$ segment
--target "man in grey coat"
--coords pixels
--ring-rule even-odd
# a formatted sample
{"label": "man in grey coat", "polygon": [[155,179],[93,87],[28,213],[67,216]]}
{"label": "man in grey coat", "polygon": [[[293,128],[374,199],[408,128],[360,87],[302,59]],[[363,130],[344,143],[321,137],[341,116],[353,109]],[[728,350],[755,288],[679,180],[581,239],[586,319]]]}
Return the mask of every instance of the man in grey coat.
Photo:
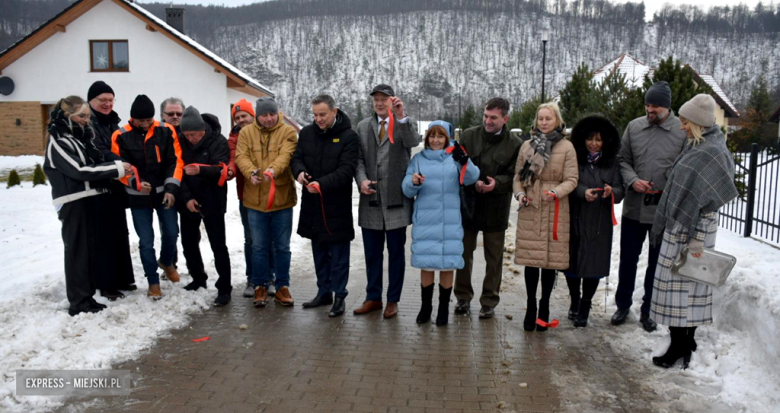
{"label": "man in grey coat", "polygon": [[[421,139],[416,129],[416,122],[406,116],[403,102],[388,85],[379,84],[372,91],[374,115],[361,121],[357,128],[360,145],[360,152],[355,177],[360,193],[359,216],[358,223],[362,230],[367,276],[366,299],[362,306],[353,312],[356,316],[382,309],[383,254],[386,239],[389,257],[387,303],[384,313],[385,318],[396,317],[404,278],[406,227],[410,225],[413,206],[412,201],[403,195],[401,185],[411,158],[411,149],[419,145]],[[391,130],[390,115],[391,110],[394,117],[393,126]]]}
{"label": "man in grey coat", "polygon": [[[681,123],[671,110],[671,89],[667,82],[661,81],[651,86],[646,93],[645,102],[646,116],[631,121],[624,132],[619,159],[622,177],[626,185],[621,227],[619,282],[615,297],[617,309],[612,318],[612,324],[619,325],[624,323],[630,311],[636,276],[638,260],[646,237],[652,227],[658,203],[667,181],[667,177],[686,142],[686,134],[680,128]],[[656,324],[649,315],[655,272],[661,245],[654,247],[650,244],[647,270],[644,281],[645,290],[641,309],[640,322],[646,331],[651,332],[656,329]]]}

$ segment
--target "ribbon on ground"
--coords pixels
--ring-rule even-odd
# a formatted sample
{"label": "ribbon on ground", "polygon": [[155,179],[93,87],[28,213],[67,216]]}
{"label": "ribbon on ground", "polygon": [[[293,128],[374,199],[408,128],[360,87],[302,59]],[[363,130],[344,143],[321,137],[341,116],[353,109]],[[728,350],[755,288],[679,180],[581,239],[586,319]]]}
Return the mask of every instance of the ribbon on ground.
{"label": "ribbon on ground", "polygon": [[550,323],[546,322],[540,318],[537,318],[536,323],[538,325],[542,327],[549,328],[556,328],[559,326],[559,322],[560,323],[558,319],[553,319]]}
{"label": "ribbon on ground", "polygon": [[204,164],[198,163],[194,163],[185,165],[185,166],[212,167],[221,167],[221,174],[218,183],[219,186],[224,186],[228,176],[228,166],[223,162],[218,163],[220,164],[214,165]]}
{"label": "ribbon on ground", "polygon": [[208,336],[204,337],[191,340],[196,343],[210,340],[210,336]]}
{"label": "ribbon on ground", "polygon": [[322,214],[323,220],[325,227],[325,228],[329,235],[333,235],[332,234],[328,227],[324,205],[324,198],[320,187],[318,183],[314,182],[314,183],[309,184],[308,183],[307,188],[314,188],[316,192],[320,195]]}
{"label": "ribbon on ground", "polygon": [[553,240],[558,241],[558,225],[559,221],[560,203],[559,199],[554,192],[548,191],[544,191],[544,195],[553,195],[555,199],[554,223],[553,228]]}
{"label": "ribbon on ground", "polygon": [[268,177],[271,181],[271,185],[270,187],[267,208],[270,211],[273,205],[275,197],[276,188],[274,175],[270,172],[266,170],[263,174],[263,175]]}
{"label": "ribbon on ground", "polygon": [[[614,192],[612,192],[611,195],[611,208],[612,222],[613,226],[619,225],[615,215],[615,207],[614,209],[615,203],[615,199]],[[603,188],[595,188],[594,191],[598,192],[602,192],[606,190]]]}

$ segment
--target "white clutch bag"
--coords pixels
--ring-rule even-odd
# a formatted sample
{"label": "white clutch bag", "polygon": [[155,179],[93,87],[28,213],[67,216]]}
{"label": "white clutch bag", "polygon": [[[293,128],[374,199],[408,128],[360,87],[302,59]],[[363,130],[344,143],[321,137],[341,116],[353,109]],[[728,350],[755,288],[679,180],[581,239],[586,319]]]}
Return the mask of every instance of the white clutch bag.
{"label": "white clutch bag", "polygon": [[682,251],[673,265],[671,270],[673,274],[686,279],[716,287],[722,286],[726,281],[737,261],[736,257],[720,252],[713,250],[705,249],[699,259],[691,256],[686,246]]}

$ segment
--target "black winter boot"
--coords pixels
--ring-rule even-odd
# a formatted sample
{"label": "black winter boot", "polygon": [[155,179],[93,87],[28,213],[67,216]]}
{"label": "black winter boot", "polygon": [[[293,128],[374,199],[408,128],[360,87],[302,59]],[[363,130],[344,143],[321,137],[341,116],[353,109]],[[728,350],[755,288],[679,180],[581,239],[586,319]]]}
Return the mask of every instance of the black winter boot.
{"label": "black winter boot", "polygon": [[694,339],[696,328],[698,327],[691,327],[687,328],[687,333],[689,346],[691,351],[694,352],[697,350],[697,344],[695,338]]}
{"label": "black winter boot", "polygon": [[432,284],[428,286],[422,286],[421,291],[422,304],[421,309],[417,316],[416,321],[419,325],[430,321],[432,310],[432,298],[434,290],[434,284]]}
{"label": "black winter boot", "polygon": [[527,309],[525,317],[523,323],[523,327],[525,331],[533,331],[536,329],[537,309],[536,301],[535,297],[533,298],[529,298],[527,302]]}
{"label": "black winter boot", "polygon": [[589,314],[591,307],[591,300],[582,299],[579,306],[579,310],[573,324],[576,327],[586,327],[587,325]]}
{"label": "black winter boot", "polygon": [[[549,322],[549,298],[547,299],[542,298],[539,302],[538,318],[545,322]],[[549,327],[543,327],[537,324],[536,327],[536,331],[545,332]]]}
{"label": "black winter boot", "polygon": [[570,295],[570,307],[568,313],[568,320],[574,320],[578,313],[580,306],[581,295],[580,290],[581,278],[571,277],[565,277]]}
{"label": "black winter boot", "polygon": [[687,368],[690,357],[690,351],[687,333],[687,328],[683,327],[670,327],[671,343],[666,353],[659,357],[653,357],[653,364],[660,367],[669,368],[673,366],[679,359],[683,358],[683,369]]}
{"label": "black winter boot", "polygon": [[436,321],[436,326],[443,326],[448,324],[448,308],[453,287],[446,289],[439,284],[439,303]]}

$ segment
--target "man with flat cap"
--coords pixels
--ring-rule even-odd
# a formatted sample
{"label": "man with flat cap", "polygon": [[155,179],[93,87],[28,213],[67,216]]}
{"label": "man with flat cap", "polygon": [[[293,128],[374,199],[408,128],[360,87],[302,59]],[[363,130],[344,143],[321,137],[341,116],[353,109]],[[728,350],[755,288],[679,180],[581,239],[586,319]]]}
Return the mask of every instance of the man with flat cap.
{"label": "man with flat cap", "polygon": [[[650,87],[646,93],[645,100],[646,115],[629,122],[622,139],[622,146],[618,157],[623,179],[626,184],[626,189],[622,215],[619,276],[619,282],[615,297],[617,309],[612,318],[612,324],[619,325],[625,322],[630,312],[636,277],[638,260],[645,240],[652,227],[658,203],[666,184],[668,174],[686,142],[686,134],[680,128],[681,123],[670,108],[672,100],[671,89],[667,82],[659,81]],[[656,324],[649,316],[655,271],[661,246],[650,245],[647,270],[645,274],[643,303],[640,312],[640,322],[646,331],[651,332],[656,329]]]}
{"label": "man with flat cap", "polygon": [[[178,235],[177,211],[174,206],[183,176],[183,163],[178,135],[171,125],[162,125],[154,119],[155,109],[151,100],[145,95],[138,95],[131,106],[131,120],[112,135],[112,152],[135,167],[137,171],[133,176],[123,178],[135,229],[139,237],[139,248],[145,275],[149,285],[148,296],[155,300],[162,298],[154,240],[153,213],[157,214],[162,234],[159,265],[172,269]],[[178,282],[180,278],[175,268],[172,272],[166,271],[170,282]]]}
{"label": "man with flat cap", "polygon": [[[366,298],[362,306],[354,310],[354,315],[361,315],[382,309],[383,271],[383,256],[386,242],[389,255],[387,303],[384,313],[385,318],[394,318],[397,314],[404,279],[406,227],[411,224],[413,201],[402,194],[402,183],[411,155],[411,149],[419,145],[421,138],[416,129],[416,121],[409,118],[405,112],[403,102],[389,85],[381,84],[372,89],[374,115],[359,122],[357,128],[360,150],[355,177],[360,193],[359,213],[358,223],[362,230],[367,277]],[[391,124],[391,111],[394,118]]]}

